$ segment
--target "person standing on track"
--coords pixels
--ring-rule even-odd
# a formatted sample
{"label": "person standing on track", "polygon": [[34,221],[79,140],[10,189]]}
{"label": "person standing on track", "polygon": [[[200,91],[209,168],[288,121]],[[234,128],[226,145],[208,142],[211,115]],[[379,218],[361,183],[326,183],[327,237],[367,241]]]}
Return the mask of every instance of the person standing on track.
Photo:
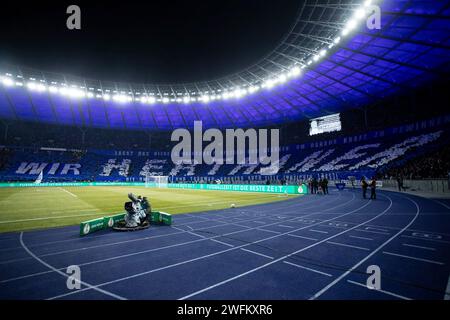
{"label": "person standing on track", "polygon": [[363,193],[363,198],[366,199],[366,195],[368,186],[368,184],[365,179],[365,177],[362,177],[361,182],[362,189]]}
{"label": "person standing on track", "polygon": [[370,180],[371,195],[370,199],[375,200],[376,198],[376,178],[374,177],[373,176],[371,182]]}

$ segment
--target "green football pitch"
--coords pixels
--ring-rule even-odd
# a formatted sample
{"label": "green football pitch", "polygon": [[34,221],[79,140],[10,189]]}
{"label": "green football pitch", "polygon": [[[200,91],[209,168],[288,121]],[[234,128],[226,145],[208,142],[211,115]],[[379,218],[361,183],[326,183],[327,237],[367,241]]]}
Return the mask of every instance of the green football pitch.
{"label": "green football pitch", "polygon": [[78,224],[83,221],[111,214],[124,212],[124,202],[128,201],[127,194],[132,192],[138,195],[147,196],[150,200],[153,210],[163,211],[174,214],[212,210],[227,208],[234,204],[238,207],[249,205],[285,200],[286,196],[277,194],[233,192],[227,191],[211,191],[155,188],[110,186],[112,187],[94,186],[96,187],[42,187],[4,188],[0,189],[0,232],[18,231]]}

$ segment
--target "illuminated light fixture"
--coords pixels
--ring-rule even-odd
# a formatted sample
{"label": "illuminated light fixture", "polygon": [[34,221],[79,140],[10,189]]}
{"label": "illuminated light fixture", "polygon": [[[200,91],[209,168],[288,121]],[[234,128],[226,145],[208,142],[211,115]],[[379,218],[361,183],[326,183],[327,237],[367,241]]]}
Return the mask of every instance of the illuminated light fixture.
{"label": "illuminated light fixture", "polygon": [[311,60],[310,60],[306,63],[309,65],[311,65],[313,61]]}
{"label": "illuminated light fixture", "polygon": [[59,91],[57,87],[53,86],[50,86],[49,88],[49,92],[53,93],[57,93]]}
{"label": "illuminated light fixture", "polygon": [[6,77],[2,79],[2,81],[3,85],[7,86],[10,87],[8,86],[13,86],[14,84],[13,80],[9,78]]}
{"label": "illuminated light fixture", "polygon": [[143,96],[140,98],[140,101],[143,103],[147,103],[148,101],[147,97]]}
{"label": "illuminated light fixture", "polygon": [[23,83],[21,82],[15,82],[15,85],[18,86],[23,86]]}
{"label": "illuminated light fixture", "polygon": [[348,21],[346,27],[346,29],[350,30],[350,31],[356,28],[357,24],[357,21],[354,19],[352,19]]}
{"label": "illuminated light fixture", "polygon": [[35,91],[41,92],[46,90],[46,86],[42,84],[33,82],[29,82],[27,85],[27,86],[30,90]]}
{"label": "illuminated light fixture", "polygon": [[211,98],[207,95],[203,95],[201,98],[202,101],[204,102],[208,102],[210,99]]}
{"label": "illuminated light fixture", "polygon": [[277,79],[277,83],[282,83],[286,82],[287,79],[285,74],[281,74]]}
{"label": "illuminated light fixture", "polygon": [[373,0],[366,0],[364,4],[365,7],[367,7],[371,5],[372,1]]}
{"label": "illuminated light fixture", "polygon": [[275,81],[271,79],[268,80],[264,82],[264,87],[269,89],[273,87],[275,85]]}
{"label": "illuminated light fixture", "polygon": [[162,100],[162,102],[166,104],[167,103],[170,101],[168,97],[164,97]]}
{"label": "illuminated light fixture", "polygon": [[222,98],[225,99],[225,100],[230,98],[230,92],[227,91],[222,94]]}
{"label": "illuminated light fixture", "polygon": [[181,102],[183,100],[181,98],[177,98],[176,101],[177,102]]}
{"label": "illuminated light fixture", "polygon": [[320,51],[319,54],[322,58],[323,57],[326,55],[327,51],[324,49]]}
{"label": "illuminated light fixture", "polygon": [[88,98],[93,98],[94,96],[95,95],[91,92],[88,92],[87,95]]}
{"label": "illuminated light fixture", "polygon": [[110,99],[110,95],[108,94],[103,94],[103,98],[105,101],[109,101]]}
{"label": "illuminated light fixture", "polygon": [[320,57],[320,56],[318,54],[314,56],[313,59],[316,63],[319,59]]}
{"label": "illuminated light fixture", "polygon": [[148,97],[147,102],[151,104],[154,104],[156,102],[156,98],[151,96],[152,97]]}
{"label": "illuminated light fixture", "polygon": [[184,104],[185,103],[189,103],[191,99],[190,98],[189,96],[185,96],[183,99]]}
{"label": "illuminated light fixture", "polygon": [[335,38],[333,42],[336,44],[338,44],[340,42],[341,38],[342,37],[339,37]]}
{"label": "illuminated light fixture", "polygon": [[113,100],[114,100],[118,102],[122,102],[122,103],[127,101],[128,99],[128,97],[124,95],[120,94],[117,94],[113,96]]}
{"label": "illuminated light fixture", "polygon": [[366,11],[362,8],[358,9],[355,13],[355,17],[356,19],[360,19],[364,18],[364,17],[366,13]]}
{"label": "illuminated light fixture", "polygon": [[349,34],[350,30],[346,28],[342,30],[342,35],[345,36]]}
{"label": "illuminated light fixture", "polygon": [[294,67],[290,70],[289,75],[293,77],[300,75],[301,71],[301,69],[297,66]]}
{"label": "illuminated light fixture", "polygon": [[249,87],[248,91],[249,93],[253,93],[259,90],[259,87],[257,86],[253,86]]}

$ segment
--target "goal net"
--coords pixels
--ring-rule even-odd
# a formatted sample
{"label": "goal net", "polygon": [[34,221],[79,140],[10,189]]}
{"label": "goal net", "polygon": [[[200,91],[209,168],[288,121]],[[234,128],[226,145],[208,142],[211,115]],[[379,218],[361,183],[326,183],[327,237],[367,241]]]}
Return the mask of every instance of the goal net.
{"label": "goal net", "polygon": [[168,176],[146,176],[145,181],[145,185],[146,187],[150,187],[167,188],[168,180]]}

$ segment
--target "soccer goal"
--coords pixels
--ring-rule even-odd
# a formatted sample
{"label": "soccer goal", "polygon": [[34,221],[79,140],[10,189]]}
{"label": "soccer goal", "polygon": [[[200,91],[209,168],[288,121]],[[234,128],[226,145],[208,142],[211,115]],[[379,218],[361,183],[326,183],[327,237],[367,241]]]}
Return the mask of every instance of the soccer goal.
{"label": "soccer goal", "polygon": [[146,176],[145,181],[145,187],[150,187],[167,188],[168,182],[168,176]]}

